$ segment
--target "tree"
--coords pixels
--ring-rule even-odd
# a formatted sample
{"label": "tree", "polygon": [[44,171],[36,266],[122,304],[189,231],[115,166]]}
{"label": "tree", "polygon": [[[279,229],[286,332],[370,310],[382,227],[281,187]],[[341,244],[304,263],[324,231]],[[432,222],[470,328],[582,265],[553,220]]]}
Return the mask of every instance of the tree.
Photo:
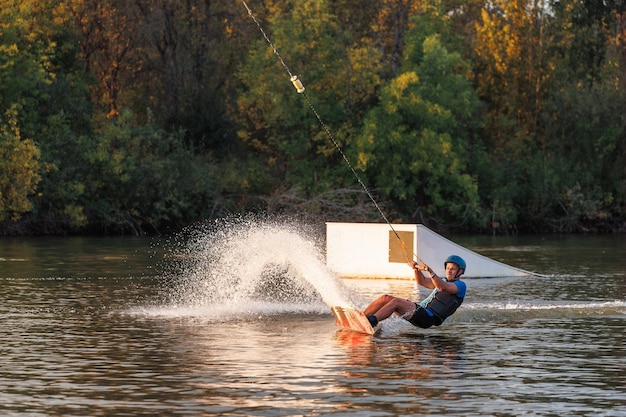
{"label": "tree", "polygon": [[620,23],[624,18],[619,12],[619,6],[613,2],[591,2],[569,1],[554,4],[554,21],[549,29],[552,31],[555,75],[552,88],[545,101],[545,110],[542,115],[542,125],[546,131],[543,146],[544,159],[554,172],[553,187],[547,190],[552,199],[548,205],[551,209],[546,215],[550,227],[556,230],[569,232],[594,228],[613,230],[614,217],[624,203],[624,187],[626,175],[624,171],[624,156],[626,132],[626,93],[624,87],[624,76],[626,69],[622,29]]}
{"label": "tree", "polygon": [[84,166],[85,188],[83,207],[91,228],[108,232],[131,231],[137,234],[160,231],[161,227],[177,228],[184,224],[200,219],[208,213],[221,191],[223,184],[218,166],[208,158],[194,155],[193,150],[185,146],[182,139],[183,132],[169,133],[151,123],[137,127],[132,111],[124,110],[100,131],[85,154],[88,164]]}
{"label": "tree", "polygon": [[[263,179],[264,185],[260,192],[278,188],[296,188],[306,198],[328,189],[338,189],[353,183],[351,178],[345,181],[347,169],[331,141],[302,95],[297,94],[290,82],[288,73],[261,35],[250,50],[250,56],[238,73],[242,87],[237,102],[237,118],[240,122],[239,135],[243,142],[264,161],[267,170],[256,179]],[[380,82],[380,55],[370,42],[350,42],[347,28],[339,27],[327,1],[320,0],[311,2],[280,2],[265,29],[292,72],[300,77],[306,88],[307,97],[333,135],[336,143],[342,148],[354,133],[355,123],[367,108]]]}
{"label": "tree", "polygon": [[55,76],[51,64],[51,58],[54,53],[55,43],[43,34],[44,29],[38,27],[35,23],[41,12],[34,1],[24,1],[0,0],[0,122],[7,123],[17,123],[18,130],[27,137],[33,137],[42,121],[42,114],[40,104],[50,101],[48,88],[54,81]]}
{"label": "tree", "polygon": [[[89,108],[85,103],[85,79],[75,72],[74,45],[73,38],[54,17],[54,6],[45,2],[3,0],[0,4],[0,127],[2,133],[4,214],[11,210],[14,220],[29,212],[43,212],[39,204],[45,191],[41,187],[48,183],[46,176],[57,168],[51,158],[57,157],[47,152],[51,132],[56,130],[57,120],[67,118],[68,124],[74,122],[77,131],[89,129]],[[61,135],[53,138],[61,142],[66,138]]]}
{"label": "tree", "polygon": [[23,213],[31,211],[32,206],[28,196],[35,192],[40,179],[39,170],[39,151],[31,140],[21,138],[16,121],[9,116],[9,124],[0,125],[0,221],[8,219],[15,221],[19,219]]}
{"label": "tree", "polygon": [[[474,78],[477,91],[485,103],[486,118],[484,142],[492,163],[491,175],[480,177],[487,185],[484,197],[492,212],[492,227],[507,230],[520,221],[519,215],[528,219],[545,215],[545,207],[550,206],[550,194],[544,191],[552,179],[544,176],[553,174],[545,157],[545,137],[541,121],[546,99],[550,92],[554,62],[549,52],[551,39],[545,28],[548,21],[544,2],[540,0],[498,1],[485,4],[479,21],[475,23],[474,68]],[[536,207],[538,211],[528,210],[521,207]],[[541,166],[537,167],[537,161],[544,161]]]}
{"label": "tree", "polygon": [[123,105],[119,103],[119,97],[124,87],[124,76],[128,76],[127,63],[128,57],[131,53],[134,46],[130,35],[138,32],[138,24],[136,16],[131,7],[127,7],[127,2],[116,0],[79,0],[62,2],[56,13],[73,26],[80,37],[80,45],[84,67],[84,71],[93,75],[97,81],[94,85],[93,100],[106,109],[107,117],[115,116]]}
{"label": "tree", "polygon": [[420,62],[408,61],[404,63],[403,72],[381,90],[380,105],[374,108],[366,117],[363,132],[358,141],[358,164],[382,195],[391,199],[401,212],[421,222],[461,220],[470,223],[476,222],[478,213],[478,198],[476,183],[465,170],[463,130],[468,127],[478,103],[467,78],[468,68],[458,53],[451,53],[442,45],[438,35],[432,35],[423,40],[421,55],[412,53],[412,57],[422,57]]}

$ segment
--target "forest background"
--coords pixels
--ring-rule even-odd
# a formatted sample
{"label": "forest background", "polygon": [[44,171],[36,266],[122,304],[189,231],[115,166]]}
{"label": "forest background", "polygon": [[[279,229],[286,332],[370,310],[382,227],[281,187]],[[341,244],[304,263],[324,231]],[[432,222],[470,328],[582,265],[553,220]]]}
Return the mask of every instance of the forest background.
{"label": "forest background", "polygon": [[[486,233],[624,231],[626,222],[626,14],[623,0],[380,0],[374,1],[272,0],[157,0],[0,0],[0,234],[123,234],[166,233],[200,220],[251,212],[295,214],[328,221],[381,221],[381,216],[329,138],[330,134],[392,222],[422,223],[435,229]],[[246,3],[292,72],[305,84],[306,92],[298,95],[284,67],[245,8]],[[322,127],[311,108],[315,109],[329,131]]]}

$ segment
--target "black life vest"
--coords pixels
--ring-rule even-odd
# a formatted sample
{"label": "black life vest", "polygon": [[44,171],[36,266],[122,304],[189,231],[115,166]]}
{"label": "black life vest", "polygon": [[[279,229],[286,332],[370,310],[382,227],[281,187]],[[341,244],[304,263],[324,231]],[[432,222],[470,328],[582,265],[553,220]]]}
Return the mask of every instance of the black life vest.
{"label": "black life vest", "polygon": [[448,317],[454,313],[462,303],[464,298],[459,297],[455,294],[451,294],[439,291],[437,291],[435,295],[426,306],[427,308],[443,321]]}

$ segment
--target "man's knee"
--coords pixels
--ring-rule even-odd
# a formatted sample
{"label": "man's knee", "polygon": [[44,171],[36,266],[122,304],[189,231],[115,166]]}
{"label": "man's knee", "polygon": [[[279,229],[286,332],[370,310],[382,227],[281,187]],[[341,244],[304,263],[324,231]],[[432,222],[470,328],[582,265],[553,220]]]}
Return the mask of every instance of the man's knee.
{"label": "man's knee", "polygon": [[396,300],[397,298],[394,296],[387,294],[385,294],[380,297],[386,302],[384,303],[388,303]]}

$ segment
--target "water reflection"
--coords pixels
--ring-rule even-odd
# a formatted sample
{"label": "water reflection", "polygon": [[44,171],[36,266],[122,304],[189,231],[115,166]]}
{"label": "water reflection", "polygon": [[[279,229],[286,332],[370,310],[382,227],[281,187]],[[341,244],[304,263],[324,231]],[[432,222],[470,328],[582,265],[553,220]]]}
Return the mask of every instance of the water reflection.
{"label": "water reflection", "polygon": [[104,237],[2,237],[0,241],[0,278],[36,279],[47,278],[86,278],[95,276],[106,277],[132,277],[155,276],[155,259],[168,249],[162,247],[159,239]]}
{"label": "water reflection", "polygon": [[[146,241],[145,253],[132,243],[81,240],[79,244],[69,241],[37,242],[23,254],[0,239],[0,315],[3,330],[0,334],[0,415],[93,416],[118,415],[228,415],[232,416],[325,415],[538,415],[626,415],[623,393],[625,308],[623,287],[626,270],[613,260],[623,247],[613,243],[596,247],[583,238],[580,245],[558,240],[527,244],[533,239],[484,248],[503,255],[503,262],[555,275],[548,279],[523,278],[471,279],[466,303],[442,327],[422,331],[398,319],[386,322],[381,333],[372,337],[336,329],[332,315],[314,298],[283,305],[272,298],[259,305],[237,298],[225,310],[209,302],[174,305],[164,302],[181,277],[156,273],[151,245]],[[384,291],[418,299],[411,281],[346,280],[347,297],[365,303]],[[254,259],[278,258],[284,264],[310,258],[311,262],[288,269],[288,274],[299,274],[325,291],[329,273],[316,273],[317,259],[284,246]],[[196,302],[195,294],[176,293]],[[140,253],[121,261],[119,255]]]}
{"label": "water reflection", "polygon": [[[329,327],[327,321],[303,316],[298,318],[282,318],[277,322],[271,319],[237,321],[216,326],[184,326],[180,329],[189,335],[194,350],[185,352],[183,372],[190,375],[188,388],[202,393],[202,397],[195,400],[208,412],[235,413],[239,410],[253,410],[257,413],[292,415],[300,414],[297,410],[314,409],[320,397],[320,381],[326,380],[326,368],[322,363],[330,341],[321,336],[312,346],[311,341],[321,334],[326,334]],[[190,347],[190,341],[185,338],[185,346]]]}
{"label": "water reflection", "polygon": [[[442,400],[456,400],[460,398],[453,387],[442,383],[445,379],[455,380],[462,379],[467,367],[464,340],[453,336],[440,334],[425,334],[418,331],[411,331],[391,338],[373,337],[343,330],[336,332],[335,341],[345,351],[347,363],[345,367],[344,392],[351,393],[361,393],[373,398],[395,414],[418,414],[426,412],[420,402],[435,398]],[[374,380],[371,375],[377,375]]]}

